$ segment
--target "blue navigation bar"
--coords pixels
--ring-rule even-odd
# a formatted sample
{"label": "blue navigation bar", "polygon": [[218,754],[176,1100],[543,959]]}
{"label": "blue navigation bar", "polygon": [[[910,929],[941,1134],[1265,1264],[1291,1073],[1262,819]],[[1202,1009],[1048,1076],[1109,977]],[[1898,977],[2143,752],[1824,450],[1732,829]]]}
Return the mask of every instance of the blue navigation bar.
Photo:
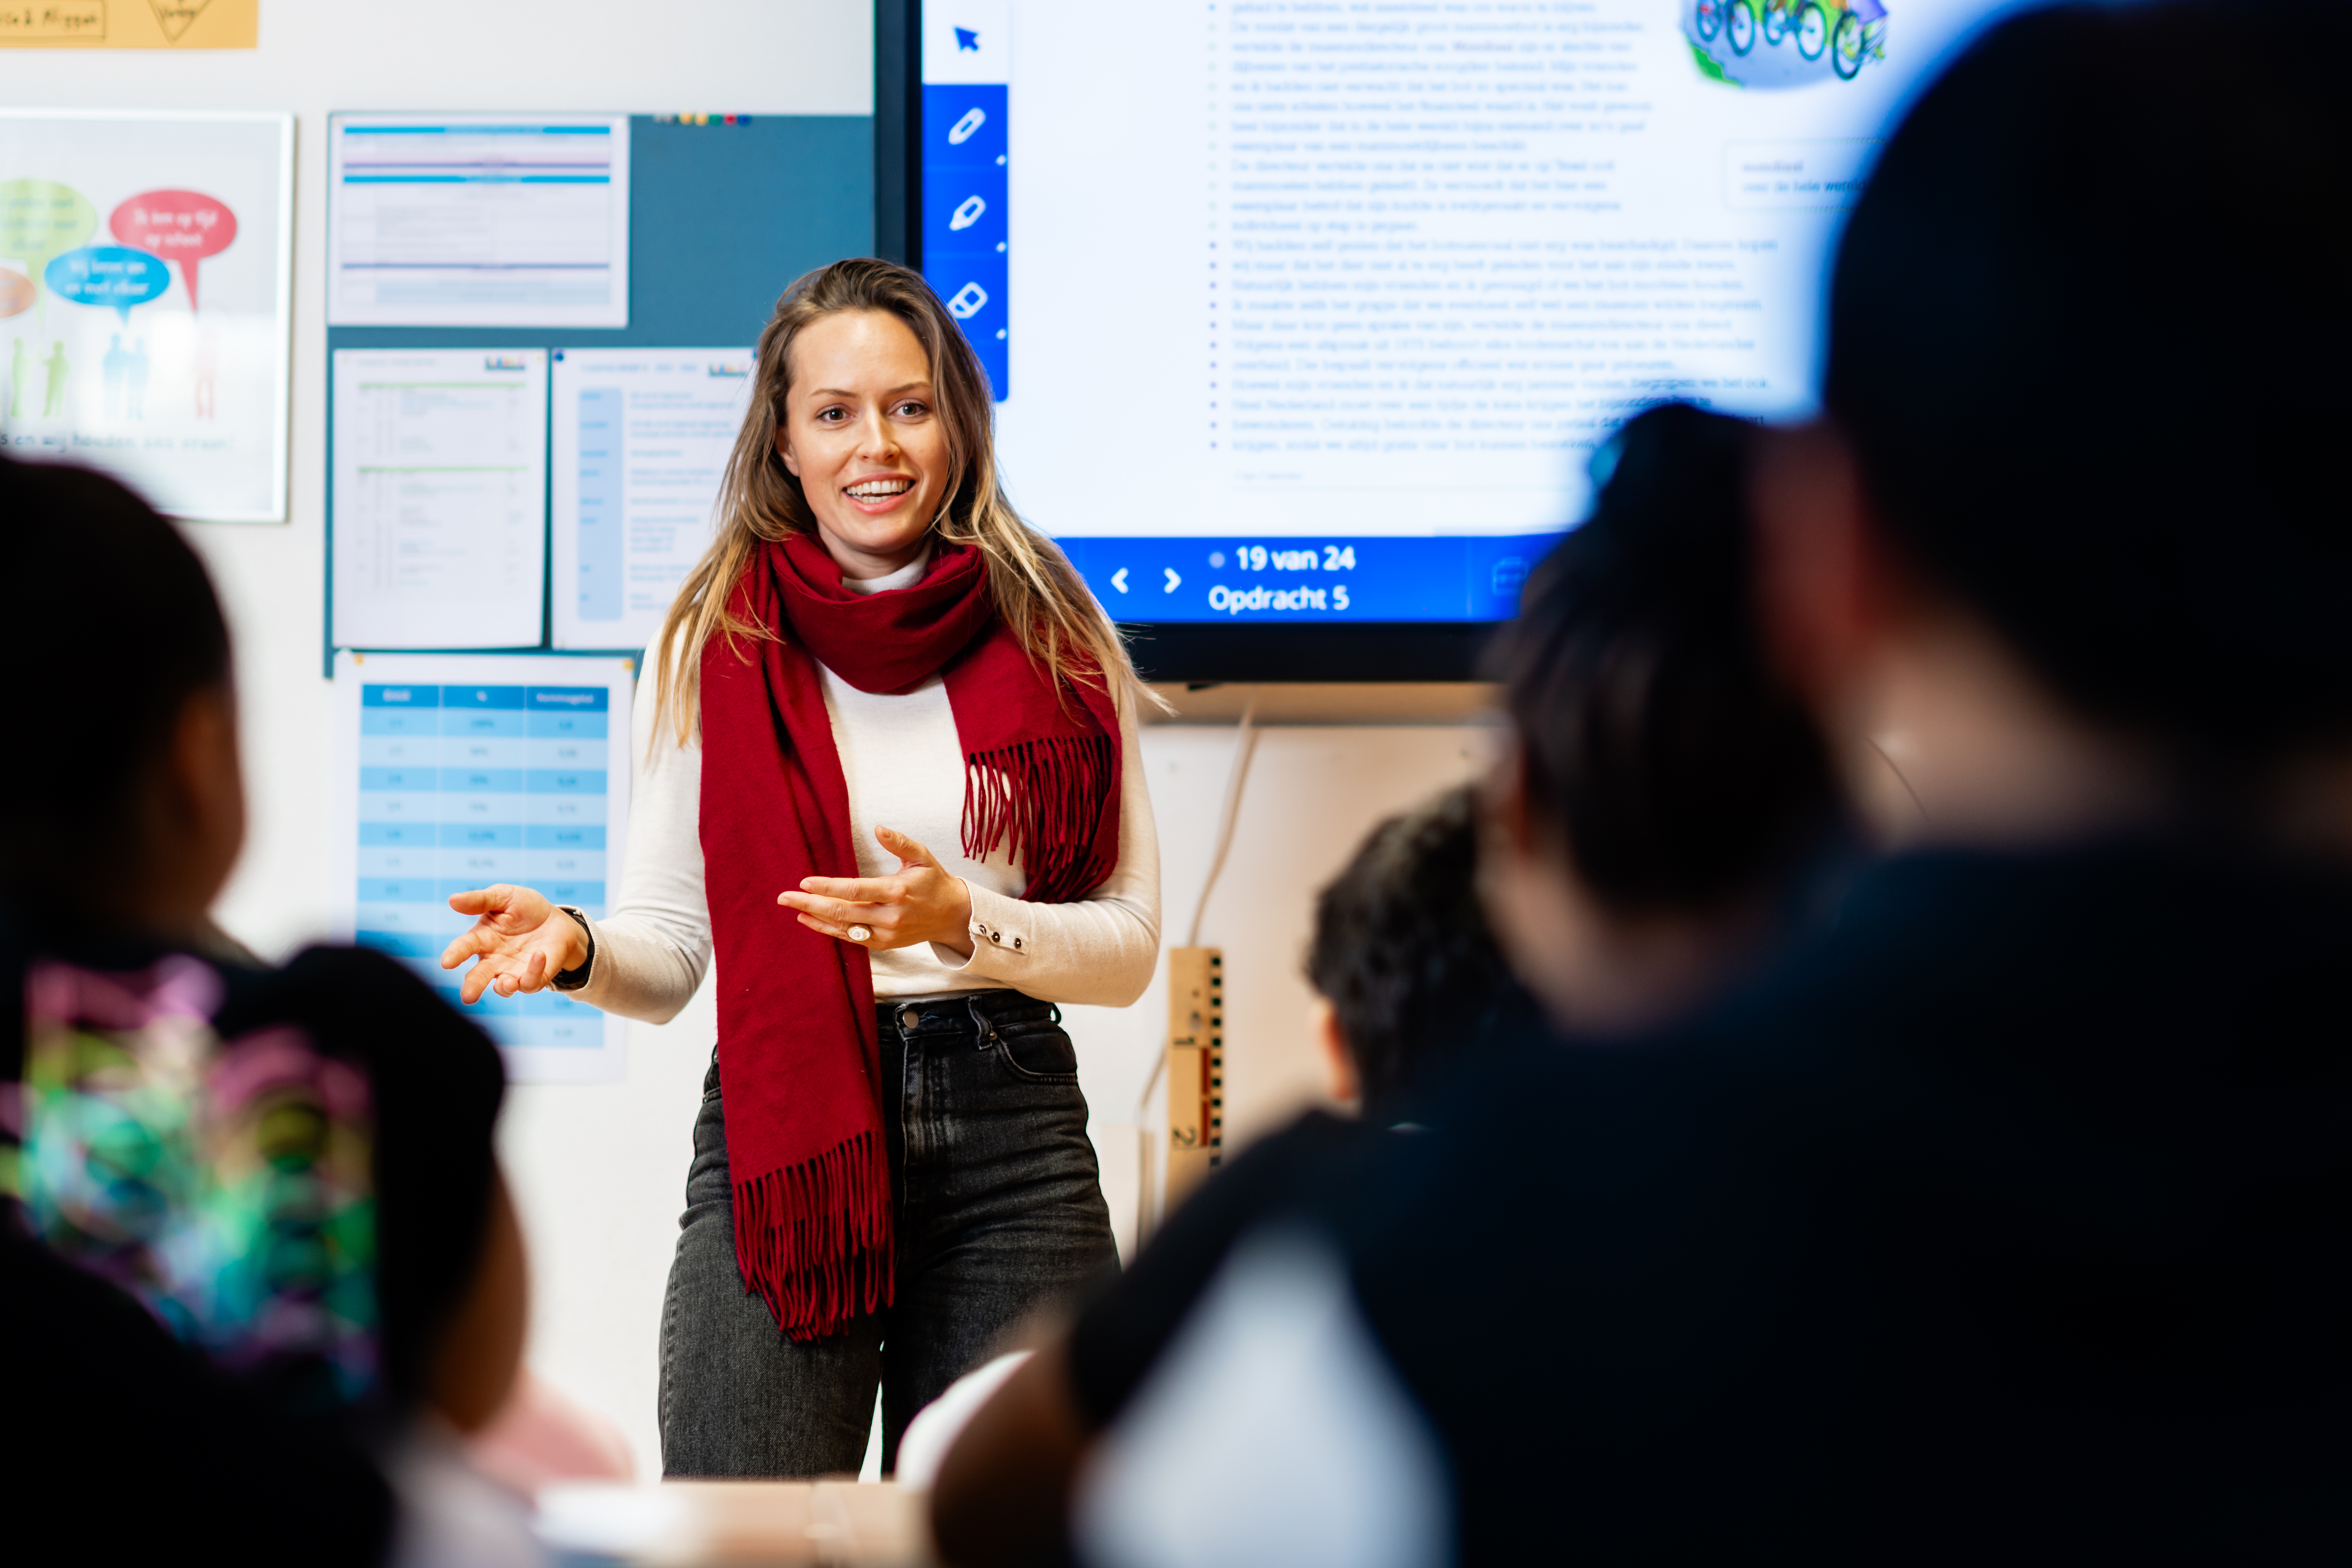
{"label": "blue navigation bar", "polygon": [[1528,573],[1559,542],[1559,532],[1524,535],[1347,538],[1082,537],[1056,541],[1116,622],[1334,624],[1346,622],[1491,621],[1513,618]]}

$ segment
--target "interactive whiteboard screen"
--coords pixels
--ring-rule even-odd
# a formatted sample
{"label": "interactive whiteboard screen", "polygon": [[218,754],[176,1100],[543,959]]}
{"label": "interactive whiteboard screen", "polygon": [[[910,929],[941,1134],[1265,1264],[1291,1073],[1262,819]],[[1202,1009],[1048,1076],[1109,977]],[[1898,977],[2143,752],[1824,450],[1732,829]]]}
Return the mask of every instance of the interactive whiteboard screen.
{"label": "interactive whiteboard screen", "polygon": [[1116,617],[1140,622],[1478,621],[1509,616],[1528,566],[1584,510],[1593,448],[1643,406],[1677,397],[1749,416],[1799,416],[1815,402],[1824,274],[1842,217],[1860,194],[1881,139],[1918,85],[1999,7],[1980,0],[1212,0],[1100,6],[1076,0],[925,0],[922,36],[920,256],[927,274],[975,344],[996,389],[1004,479],[1024,515],[1058,538]]}

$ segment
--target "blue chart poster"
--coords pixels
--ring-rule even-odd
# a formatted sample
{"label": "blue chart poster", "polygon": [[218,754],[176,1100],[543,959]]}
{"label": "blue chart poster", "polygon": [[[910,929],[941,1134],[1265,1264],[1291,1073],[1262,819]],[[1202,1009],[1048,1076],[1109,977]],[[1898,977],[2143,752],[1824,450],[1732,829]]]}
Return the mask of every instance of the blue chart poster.
{"label": "blue chart poster", "polygon": [[[352,655],[337,657],[338,772],[337,884],[350,939],[397,956],[457,1005],[459,972],[440,969],[439,953],[472,922],[448,907],[451,894],[502,882],[537,889],[553,902],[603,916],[620,873],[627,819],[632,661],[618,658]],[[622,1077],[626,1024],[552,992],[507,998],[489,995],[463,1010],[499,1042],[517,1081],[590,1081]]]}

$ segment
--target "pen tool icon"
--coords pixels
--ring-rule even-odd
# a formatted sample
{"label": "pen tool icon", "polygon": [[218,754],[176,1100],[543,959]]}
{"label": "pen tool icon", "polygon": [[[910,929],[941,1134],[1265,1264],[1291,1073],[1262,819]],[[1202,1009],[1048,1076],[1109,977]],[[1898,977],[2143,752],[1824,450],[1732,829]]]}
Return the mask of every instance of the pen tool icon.
{"label": "pen tool icon", "polygon": [[950,220],[950,230],[961,231],[971,226],[986,211],[986,204],[982,196],[974,195],[968,197],[956,208]]}
{"label": "pen tool icon", "polygon": [[986,117],[982,109],[976,106],[968,110],[950,130],[947,134],[950,144],[960,146],[969,140],[985,121]]}

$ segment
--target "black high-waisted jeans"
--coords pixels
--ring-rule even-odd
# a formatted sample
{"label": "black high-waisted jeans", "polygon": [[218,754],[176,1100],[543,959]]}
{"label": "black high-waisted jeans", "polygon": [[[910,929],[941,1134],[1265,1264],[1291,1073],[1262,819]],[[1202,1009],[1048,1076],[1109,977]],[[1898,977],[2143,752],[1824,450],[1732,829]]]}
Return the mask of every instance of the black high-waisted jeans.
{"label": "black high-waisted jeans", "polygon": [[1072,1045],[1051,1005],[1003,990],[877,1006],[886,1127],[894,1186],[895,1305],[828,1339],[799,1343],[783,1337],[761,1297],[747,1292],[736,1261],[721,1089],[715,1058],[697,1120],[679,1240],[669,1276],[661,1332],[659,1414],[665,1474],[676,1477],[800,1477],[856,1471],[866,1453],[877,1380],[882,1387],[885,1469],[894,1468],[898,1439],[914,1414],[987,1354],[1016,1319],[1070,1293],[1116,1260]]}

